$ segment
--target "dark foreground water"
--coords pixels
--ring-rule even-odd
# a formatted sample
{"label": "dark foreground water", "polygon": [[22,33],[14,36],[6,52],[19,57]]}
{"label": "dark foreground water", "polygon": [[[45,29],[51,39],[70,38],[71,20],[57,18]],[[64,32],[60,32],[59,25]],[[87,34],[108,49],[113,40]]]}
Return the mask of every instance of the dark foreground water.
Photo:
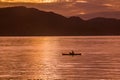
{"label": "dark foreground water", "polygon": [[[94,37],[90,36],[92,37],[0,37],[0,80],[120,80],[120,37]],[[78,53],[82,53],[82,55],[80,56],[62,56],[62,52],[67,53],[72,50],[73,50]]]}

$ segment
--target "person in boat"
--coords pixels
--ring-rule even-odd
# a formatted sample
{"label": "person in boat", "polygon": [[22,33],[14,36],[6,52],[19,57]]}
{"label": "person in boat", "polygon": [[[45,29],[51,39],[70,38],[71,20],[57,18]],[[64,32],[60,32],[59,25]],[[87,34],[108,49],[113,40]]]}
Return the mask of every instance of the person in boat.
{"label": "person in boat", "polygon": [[74,55],[75,54],[73,50],[70,52],[69,53],[70,55]]}

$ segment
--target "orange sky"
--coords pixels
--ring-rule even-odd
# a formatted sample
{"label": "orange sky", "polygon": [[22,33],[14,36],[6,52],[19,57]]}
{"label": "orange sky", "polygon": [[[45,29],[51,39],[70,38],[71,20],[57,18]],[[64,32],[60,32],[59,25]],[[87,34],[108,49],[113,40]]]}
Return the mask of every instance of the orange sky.
{"label": "orange sky", "polygon": [[120,0],[0,0],[0,7],[13,6],[21,6],[34,7],[41,10],[47,11],[51,11],[61,14],[65,16],[81,15],[82,15],[94,13],[103,12],[111,12],[120,11]]}

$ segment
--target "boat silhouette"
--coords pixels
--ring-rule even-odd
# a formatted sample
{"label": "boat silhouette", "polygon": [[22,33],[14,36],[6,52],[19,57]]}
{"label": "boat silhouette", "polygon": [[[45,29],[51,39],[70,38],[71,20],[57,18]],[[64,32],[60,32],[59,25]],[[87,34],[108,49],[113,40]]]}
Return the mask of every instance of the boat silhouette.
{"label": "boat silhouette", "polygon": [[81,55],[81,53],[74,53],[74,51],[67,53],[62,53],[62,55],[71,55],[72,56],[77,55]]}
{"label": "boat silhouette", "polygon": [[81,55],[81,53],[73,54],[62,53],[62,55],[71,55],[72,56],[77,55]]}

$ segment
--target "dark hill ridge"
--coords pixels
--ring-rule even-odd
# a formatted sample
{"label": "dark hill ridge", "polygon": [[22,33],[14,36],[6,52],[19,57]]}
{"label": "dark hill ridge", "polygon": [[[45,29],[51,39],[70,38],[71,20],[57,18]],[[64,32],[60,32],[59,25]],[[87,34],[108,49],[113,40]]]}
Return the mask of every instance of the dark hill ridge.
{"label": "dark hill ridge", "polygon": [[28,8],[21,6],[17,6],[19,7],[12,7],[4,8],[0,8],[0,35],[3,36],[48,36],[50,35],[55,36],[62,35],[60,36],[67,35],[75,36],[86,35],[120,35],[120,20],[116,19],[104,18],[96,18],[89,20],[85,21],[78,17],[73,17],[67,18],[58,14],[56,14],[52,12],[48,12],[40,11],[34,8]]}

